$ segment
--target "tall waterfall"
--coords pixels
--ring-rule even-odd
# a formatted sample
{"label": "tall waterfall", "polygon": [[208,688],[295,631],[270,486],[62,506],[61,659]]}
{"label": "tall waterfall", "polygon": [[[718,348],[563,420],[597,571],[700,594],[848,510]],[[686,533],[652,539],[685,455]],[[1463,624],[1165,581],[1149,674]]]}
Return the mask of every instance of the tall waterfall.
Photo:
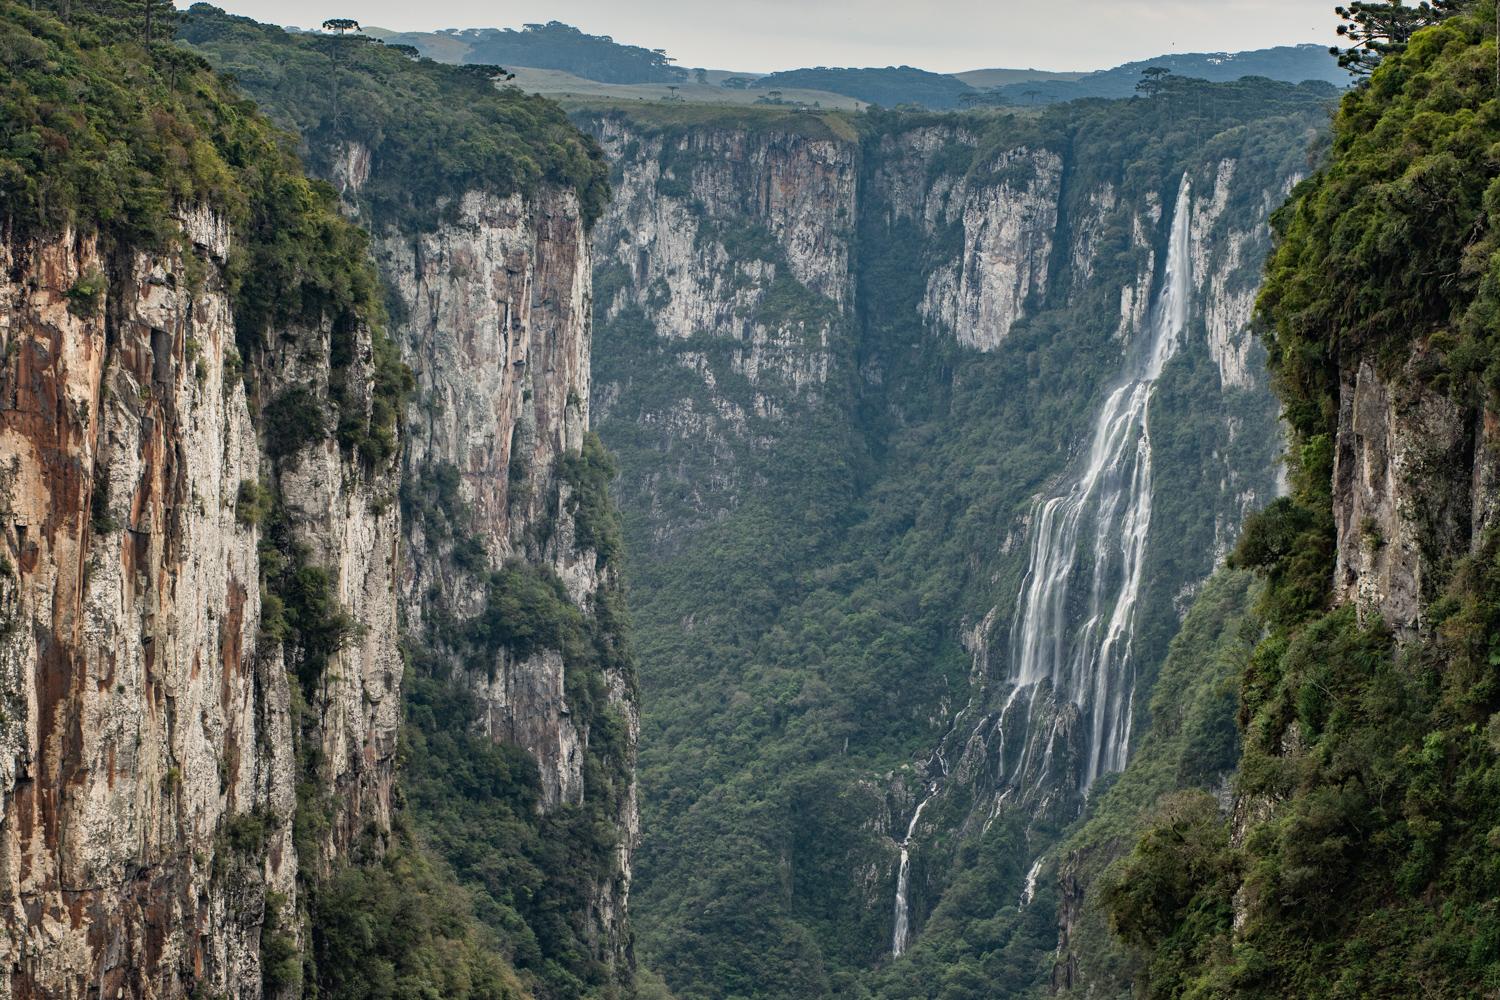
{"label": "tall waterfall", "polygon": [[909,942],[910,930],[909,922],[910,912],[908,897],[911,841],[923,811],[939,788],[939,782],[930,784],[924,797],[915,810],[900,848],[900,854],[894,916],[894,926],[892,944],[892,957],[900,957],[906,949]]}
{"label": "tall waterfall", "polygon": [[[1108,396],[1096,420],[1086,458],[1061,493],[1038,502],[1033,510],[1029,563],[1018,600],[1011,635],[1010,680],[1015,686],[1010,705],[1024,695],[1028,717],[1026,755],[1041,734],[1030,731],[1038,691],[1046,687],[1055,703],[1071,702],[1087,730],[1082,788],[1085,792],[1101,774],[1124,767],[1129,744],[1136,668],[1132,649],[1152,505],[1152,458],[1148,408],[1162,369],[1178,348],[1188,313],[1190,286],[1190,182],[1184,176],[1176,202],[1162,287],[1151,315],[1148,342],[1131,346],[1120,383]],[[1048,769],[1059,722],[1054,718],[1045,742],[1043,773]],[[1023,758],[1011,779],[1023,778],[1027,761]]]}
{"label": "tall waterfall", "polygon": [[[1000,754],[996,767],[1013,789],[1037,768],[1034,785],[1044,786],[1063,719],[1070,713],[1044,710],[1070,704],[1087,728],[1082,792],[1102,774],[1124,768],[1128,751],[1135,679],[1133,643],[1152,504],[1152,460],[1148,410],[1158,378],[1179,347],[1189,308],[1191,188],[1184,176],[1175,205],[1161,291],[1153,307],[1146,340],[1129,346],[1121,378],[1096,417],[1088,453],[1058,494],[1037,502],[1033,510],[1028,567],[1019,595],[1011,634],[1010,695],[1000,713],[982,718],[971,739],[993,726]],[[912,841],[924,809],[941,790],[948,772],[942,749],[953,735],[967,731],[972,702],[956,716],[933,756],[942,773],[929,783],[900,844],[892,944],[893,958],[905,953],[910,939],[909,879]],[[1007,770],[1003,756],[1013,708],[1024,713],[1023,751],[1014,768]],[[1035,859],[1020,904],[1030,904],[1044,860]],[[995,803],[996,815],[1012,791],[1007,789]]]}

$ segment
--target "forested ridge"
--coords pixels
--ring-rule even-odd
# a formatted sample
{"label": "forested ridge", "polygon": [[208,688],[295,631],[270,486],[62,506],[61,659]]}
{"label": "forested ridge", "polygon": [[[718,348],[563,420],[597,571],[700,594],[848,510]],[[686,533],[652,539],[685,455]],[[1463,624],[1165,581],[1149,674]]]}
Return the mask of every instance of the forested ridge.
{"label": "forested ridge", "polygon": [[[1498,186],[1493,152],[1500,124],[1494,3],[1439,4],[1434,24],[1382,52],[1371,77],[1343,99],[1326,163],[1275,217],[1277,240],[1260,301],[1275,382],[1290,429],[1291,494],[1250,521],[1232,560],[1266,580],[1256,611],[1268,629],[1240,673],[1238,719],[1243,736],[1232,814],[1190,800],[1160,814],[1106,892],[1115,927],[1144,954],[1140,988],[1150,996],[1482,996],[1500,987],[1496,830],[1500,830],[1500,695],[1500,547],[1483,511],[1493,498],[1484,476],[1424,459],[1418,443],[1395,439],[1410,470],[1387,488],[1420,490],[1394,522],[1377,511],[1352,519],[1362,487],[1350,464],[1357,430],[1373,384],[1399,401],[1397,431],[1430,438],[1461,421],[1479,422],[1454,457],[1481,469],[1500,384],[1496,332]],[[1349,591],[1349,574],[1386,559],[1405,561],[1392,585],[1416,590],[1414,617],[1389,594]],[[1463,534],[1449,538],[1442,509],[1457,503]]]}
{"label": "forested ridge", "polygon": [[292,33],[199,2],[182,15],[178,36],[219,70],[232,75],[272,118],[299,137],[301,150],[314,174],[334,181],[336,164],[357,145],[373,160],[367,182],[350,191],[349,177],[342,178],[345,197],[361,206],[384,227],[430,228],[466,190],[479,186],[504,194],[533,194],[543,183],[574,188],[587,218],[596,217],[609,195],[605,171],[597,149],[570,124],[556,103],[509,88],[496,88],[493,65],[448,66],[361,35]]}

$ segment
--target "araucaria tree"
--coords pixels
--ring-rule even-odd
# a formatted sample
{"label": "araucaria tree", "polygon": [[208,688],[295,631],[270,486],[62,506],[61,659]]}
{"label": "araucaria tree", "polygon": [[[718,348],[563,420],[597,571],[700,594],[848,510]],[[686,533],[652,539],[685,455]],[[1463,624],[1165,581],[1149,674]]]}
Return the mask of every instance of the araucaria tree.
{"label": "araucaria tree", "polygon": [[1338,57],[1339,65],[1357,76],[1367,76],[1385,56],[1403,50],[1413,34],[1420,29],[1437,23],[1467,7],[1472,0],[1425,0],[1410,7],[1400,0],[1386,2],[1358,1],[1345,6],[1335,6],[1335,13],[1343,22],[1337,28],[1338,35],[1349,42],[1349,47],[1332,46],[1330,53]]}

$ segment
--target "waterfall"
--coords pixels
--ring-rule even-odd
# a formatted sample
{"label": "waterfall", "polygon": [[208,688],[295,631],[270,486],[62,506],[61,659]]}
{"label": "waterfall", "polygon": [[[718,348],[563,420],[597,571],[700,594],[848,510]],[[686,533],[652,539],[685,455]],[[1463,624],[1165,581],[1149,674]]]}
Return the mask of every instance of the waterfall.
{"label": "waterfall", "polygon": [[915,810],[901,845],[895,903],[892,957],[900,957],[908,947],[910,933],[908,895],[911,841],[923,811],[941,786],[935,781],[928,788],[926,794]]}
{"label": "waterfall", "polygon": [[1021,896],[1019,908],[1023,909],[1030,905],[1035,896],[1040,874],[1046,860],[1044,856],[1036,859],[1031,866],[1026,876],[1024,888]]}
{"label": "waterfall", "polygon": [[[1107,397],[1097,417],[1086,457],[1063,491],[1034,505],[1028,566],[1017,603],[1011,636],[1011,703],[1024,689],[1030,716],[1044,681],[1056,702],[1070,701],[1087,727],[1082,791],[1086,791],[1101,774],[1123,768],[1128,750],[1135,677],[1132,647],[1152,503],[1152,458],[1148,416],[1155,385],[1167,361],[1175,354],[1186,322],[1190,287],[1190,183],[1184,176],[1176,202],[1162,287],[1151,315],[1148,341],[1128,351],[1122,379]],[[1053,720],[1042,762],[1047,769],[1059,724]],[[1014,777],[1021,780],[1027,759],[1024,754]],[[1034,734],[1027,732],[1027,755]]]}
{"label": "waterfall", "polygon": [[[1041,769],[1035,787],[1045,782],[1059,738],[1060,716],[1054,716],[1044,731],[1034,726],[1039,690],[1048,689],[1055,704],[1071,703],[1087,726],[1083,792],[1102,774],[1123,768],[1128,750],[1135,678],[1132,647],[1151,515],[1152,475],[1149,407],[1158,378],[1179,347],[1190,304],[1191,188],[1184,176],[1175,204],[1162,286],[1152,311],[1146,339],[1129,347],[1121,378],[1107,397],[1095,421],[1088,451],[1061,491],[1034,505],[1027,570],[1019,593],[1011,636],[1010,695],[999,713],[979,723],[994,728],[998,769],[1005,775],[1005,744],[1012,707],[1025,710],[1023,749],[996,804],[991,820],[1026,774],[1035,746]],[[941,790],[948,770],[941,751],[975,703],[958,713],[933,756],[943,774],[928,784],[900,845],[891,952],[899,958],[910,945],[909,879],[912,841],[924,809]],[[1023,908],[1033,900],[1045,858],[1036,858],[1027,874],[1020,902]]]}

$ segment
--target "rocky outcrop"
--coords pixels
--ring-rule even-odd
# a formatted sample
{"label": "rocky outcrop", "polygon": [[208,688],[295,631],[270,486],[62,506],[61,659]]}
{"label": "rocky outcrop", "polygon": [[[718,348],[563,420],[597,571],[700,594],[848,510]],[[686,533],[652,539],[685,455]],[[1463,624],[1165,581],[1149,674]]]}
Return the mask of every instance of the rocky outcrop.
{"label": "rocky outcrop", "polygon": [[[878,139],[869,186],[890,211],[889,225],[905,220],[918,227],[933,257],[918,311],[933,330],[966,346],[989,352],[996,350],[1053,281],[1053,255],[1063,213],[1062,196],[1063,158],[1052,150],[1018,146],[990,153],[963,174],[944,169],[958,148],[972,157],[980,139],[968,126],[955,124],[922,127]],[[1080,230],[1072,252],[1086,269],[1092,259],[1091,241],[1098,232],[1086,227]],[[1114,207],[1112,186],[1095,194],[1098,213]]]}
{"label": "rocky outcrop", "polygon": [[[301,735],[319,748],[313,756],[318,787],[334,808],[321,846],[324,862],[345,854],[366,829],[387,830],[390,826],[401,710],[402,660],[399,647],[396,590],[399,561],[400,523],[397,470],[386,460],[373,467],[330,436],[268,462],[290,543],[306,566],[328,573],[334,605],[353,625],[311,684],[304,678],[301,693],[312,713]],[[329,324],[291,331],[295,350],[286,350],[286,332],[278,332],[278,349],[251,365],[259,374],[258,393],[268,402],[289,390],[331,400],[336,382],[357,387],[352,404],[369,420],[374,359],[370,330],[361,327],[352,332],[351,358],[337,371],[328,361],[335,353]],[[286,666],[294,674],[306,674],[294,656]]]}
{"label": "rocky outcrop", "polygon": [[[718,457],[693,487],[692,506],[703,514],[727,505],[754,475],[755,456],[768,456],[778,439],[777,427],[802,409],[821,405],[842,359],[853,294],[852,262],[860,160],[858,145],[834,134],[748,127],[654,128],[620,116],[603,116],[585,123],[619,167],[615,195],[594,236],[603,316],[611,322],[636,314],[673,350],[677,366],[700,387],[678,395],[671,408],[639,415],[640,423],[666,441],[712,448]],[[596,397],[607,410],[622,386],[606,382]]]}
{"label": "rocky outcrop", "polygon": [[950,333],[959,343],[982,350],[996,350],[1023,314],[1029,297],[1045,295],[1059,210],[1062,160],[1056,153],[1020,148],[1003,152],[985,166],[984,180],[960,184],[950,191],[935,184],[922,210],[923,219],[939,225],[962,224],[962,247],[956,259],[941,264],[929,275],[920,313],[933,325]]}
{"label": "rocky outcrop", "polygon": [[[538,763],[544,811],[583,803],[591,719],[569,700],[564,652],[552,648],[519,654],[506,647],[485,651],[485,663],[457,642],[456,630],[486,609],[487,573],[515,561],[557,574],[574,604],[589,616],[618,584],[614,571],[579,528],[575,487],[563,473],[563,463],[580,456],[589,426],[592,271],[590,250],[577,197],[551,187],[530,198],[472,191],[461,198],[447,220],[421,232],[388,232],[377,245],[378,264],[401,306],[397,335],[418,384],[409,414],[404,476],[408,496],[439,480],[451,484],[440,512],[411,512],[405,523],[405,556],[400,583],[405,630],[415,640],[451,658],[480,705],[481,725],[490,738],[526,749]],[[610,821],[617,832],[614,869],[597,881],[585,922],[599,960],[623,972],[631,967],[628,910],[631,857],[639,836],[633,776]],[[611,668],[603,679],[610,710],[618,712],[627,729],[625,771],[632,775],[639,723],[634,678]]]}
{"label": "rocky outcrop", "polygon": [[1369,359],[1342,373],[1334,478],[1334,513],[1337,536],[1336,599],[1355,603],[1364,621],[1381,619],[1400,636],[1410,638],[1424,627],[1426,612],[1450,577],[1454,564],[1478,545],[1487,528],[1493,525],[1497,500],[1495,415],[1485,407],[1465,407],[1422,381],[1421,372],[1425,352],[1419,347],[1395,377],[1383,376]]}
{"label": "rocky outcrop", "polygon": [[[4,819],[0,829],[7,996],[81,994],[89,983],[108,995],[183,992],[182,980],[200,970],[211,980],[254,979],[260,902],[266,883],[288,888],[296,868],[284,835],[256,868],[213,860],[215,838],[231,816],[274,807],[290,812],[293,772],[289,752],[286,682],[277,664],[256,656],[260,598],[254,532],[235,523],[234,504],[240,480],[259,478],[259,457],[242,387],[222,374],[235,339],[220,289],[187,292],[183,257],[137,254],[113,268],[93,241],[71,232],[47,243],[0,246],[7,281],[0,288],[0,335],[4,339],[3,407],[0,411],[0,493],[6,541],[3,589]],[[197,251],[222,261],[228,245],[217,240]]]}

